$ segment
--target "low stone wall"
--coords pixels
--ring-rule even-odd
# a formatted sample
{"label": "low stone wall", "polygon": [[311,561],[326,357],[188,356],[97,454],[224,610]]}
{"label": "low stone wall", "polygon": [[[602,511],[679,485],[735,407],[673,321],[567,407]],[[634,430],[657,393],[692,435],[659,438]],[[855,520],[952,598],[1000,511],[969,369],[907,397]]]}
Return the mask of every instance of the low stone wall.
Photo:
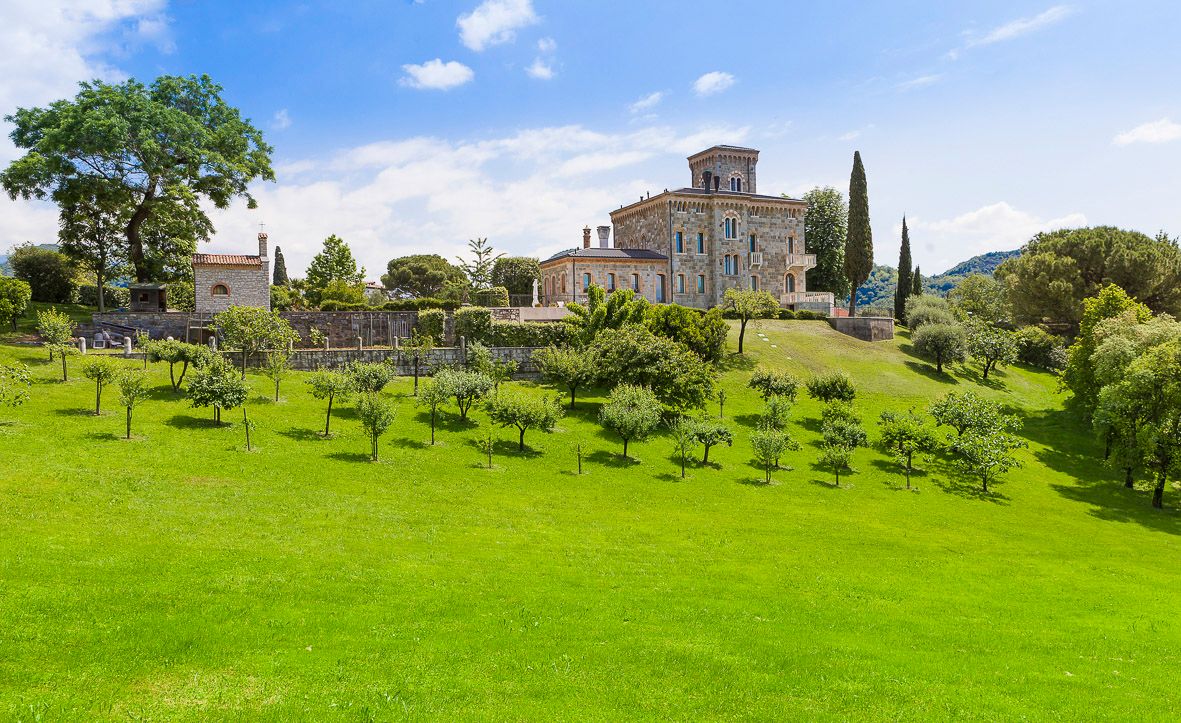
{"label": "low stone wall", "polygon": [[330,346],[355,347],[357,338],[362,338],[364,346],[393,346],[393,336],[404,339],[409,337],[417,319],[417,312],[412,311],[398,312],[357,312],[290,311],[280,313],[281,317],[287,320],[305,343],[313,327],[326,335]]}
{"label": "low stone wall", "polygon": [[887,317],[830,317],[827,322],[838,332],[866,341],[881,341],[894,339],[894,320]]}
{"label": "low stone wall", "polygon": [[[393,365],[399,375],[408,376],[414,373],[414,358],[411,352],[404,350],[378,349],[298,349],[290,355],[291,368],[301,371],[310,371],[322,368],[339,369],[356,362],[376,363],[387,362]],[[535,348],[523,347],[491,347],[490,351],[495,361],[516,361],[519,367],[515,378],[535,378],[539,373],[532,359]],[[440,366],[461,364],[464,360],[463,351],[460,347],[436,347],[420,357],[420,374],[425,374]],[[226,356],[240,363],[240,354],[227,351]],[[261,364],[264,358],[260,353],[251,365]]]}
{"label": "low stone wall", "polygon": [[184,340],[188,320],[192,315],[187,312],[173,311],[169,312],[109,312],[92,314],[92,323],[96,328],[105,323],[120,327],[128,327],[147,332],[152,339],[159,339],[171,336],[177,339]]}

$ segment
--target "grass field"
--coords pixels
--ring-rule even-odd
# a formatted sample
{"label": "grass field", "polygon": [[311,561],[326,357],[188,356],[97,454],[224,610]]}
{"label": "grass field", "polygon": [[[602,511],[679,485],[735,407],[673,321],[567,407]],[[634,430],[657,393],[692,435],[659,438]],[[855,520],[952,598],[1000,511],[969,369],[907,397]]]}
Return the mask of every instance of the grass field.
{"label": "grass field", "polygon": [[[475,441],[488,423],[482,412],[468,428],[448,416],[433,448],[425,419],[406,398],[411,382],[398,381],[399,419],[375,465],[351,407],[340,409],[331,439],[320,438],[324,410],[296,374],[284,384],[282,402],[269,402],[269,380],[254,376],[255,452],[245,452],[240,424],[219,427],[170,391],[164,364],[153,369],[155,393],[136,415],[134,440],[124,441],[116,390],[107,391],[105,415],[93,417],[93,387],[77,372],[64,384],[39,347],[0,346],[0,360],[27,362],[36,375],[31,401],[0,424],[0,716],[25,720],[267,720],[512,719],[1176,719],[1181,717],[1181,625],[1181,529],[1175,488],[1167,490],[1165,511],[1153,511],[1145,490],[1128,491],[1098,461],[1091,433],[1065,412],[1051,375],[1011,367],[986,387],[972,368],[945,378],[909,355],[907,339],[872,345],[839,335],[817,322],[767,322],[748,334],[746,358],[730,362],[724,381],[738,440],[681,479],[667,438],[632,445],[638,464],[619,461],[619,443],[594,423],[600,397],[587,396],[554,434],[527,436],[530,452],[517,453],[515,430],[499,430],[494,470],[484,469]],[[794,432],[804,444],[768,487],[752,461],[747,436],[761,402],[744,384],[755,363],[801,374],[843,368],[860,384],[859,410],[873,436],[879,411],[925,404],[950,389],[975,389],[1021,415],[1030,448],[1019,453],[1024,465],[986,497],[939,459],[926,464],[910,492],[888,458],[873,449],[858,451],[855,472],[834,489],[828,472],[815,467],[819,406],[806,398],[794,409]],[[584,475],[575,474],[575,444],[589,451]]]}

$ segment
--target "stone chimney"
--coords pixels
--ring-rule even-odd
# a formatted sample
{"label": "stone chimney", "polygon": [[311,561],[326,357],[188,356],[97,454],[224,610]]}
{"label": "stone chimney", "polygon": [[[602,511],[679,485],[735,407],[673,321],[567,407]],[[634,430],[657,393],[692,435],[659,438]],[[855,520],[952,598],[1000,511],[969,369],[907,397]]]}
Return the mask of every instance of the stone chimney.
{"label": "stone chimney", "polygon": [[583,248],[590,248],[591,244],[591,230],[589,226],[585,226],[583,230]]}
{"label": "stone chimney", "polygon": [[609,238],[611,227],[606,225],[596,227],[600,248],[611,248]]}
{"label": "stone chimney", "polygon": [[264,232],[259,232],[258,237],[258,247],[259,251],[258,254],[261,259],[266,260],[268,259],[268,235]]}

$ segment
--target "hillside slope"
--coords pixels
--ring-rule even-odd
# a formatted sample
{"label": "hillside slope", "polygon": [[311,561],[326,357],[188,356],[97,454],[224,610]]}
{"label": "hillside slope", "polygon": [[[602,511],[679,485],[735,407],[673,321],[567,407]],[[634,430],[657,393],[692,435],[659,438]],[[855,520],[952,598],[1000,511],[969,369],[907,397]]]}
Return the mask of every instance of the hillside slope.
{"label": "hillside slope", "polygon": [[[1179,495],[1170,487],[1164,513],[1151,510],[1146,492],[1125,490],[1099,463],[1091,432],[1064,412],[1052,376],[1024,369],[1004,369],[988,387],[971,367],[942,378],[910,354],[906,338],[871,345],[834,333],[823,322],[765,322],[748,332],[746,357],[730,357],[724,380],[736,444],[712,450],[710,467],[692,462],[683,481],[669,439],[661,435],[631,446],[637,462],[619,459],[620,441],[595,423],[600,396],[588,394],[553,434],[529,433],[526,453],[516,452],[516,431],[497,429],[493,470],[475,442],[491,427],[482,411],[465,425],[446,407],[433,448],[426,414],[412,405],[409,379],[391,385],[399,416],[374,465],[351,404],[338,404],[331,438],[322,438],[324,403],[309,396],[301,374],[286,380],[276,404],[267,378],[251,375],[255,452],[243,451],[241,423],[218,427],[171,392],[163,364],[152,367],[153,395],[136,411],[134,439],[123,441],[123,413],[108,390],[105,415],[93,417],[94,389],[84,378],[62,384],[40,348],[0,346],[0,361],[24,360],[36,375],[32,400],[0,421],[0,567],[0,628],[6,631],[0,665],[0,716],[54,719],[365,719],[418,718],[905,719],[1175,719],[1181,712],[1175,678],[1181,641],[1175,590],[1181,589]],[[801,393],[791,430],[803,445],[767,487],[752,459],[748,438],[763,404],[745,383],[759,364],[806,375],[838,367],[855,376],[859,411],[872,433],[881,410],[922,407],[948,390],[973,389],[1005,404],[1024,421],[1023,467],[986,496],[942,459],[926,461],[910,492],[889,456],[861,449],[840,489],[816,462],[819,406]],[[524,393],[551,393],[532,384],[513,384]]]}

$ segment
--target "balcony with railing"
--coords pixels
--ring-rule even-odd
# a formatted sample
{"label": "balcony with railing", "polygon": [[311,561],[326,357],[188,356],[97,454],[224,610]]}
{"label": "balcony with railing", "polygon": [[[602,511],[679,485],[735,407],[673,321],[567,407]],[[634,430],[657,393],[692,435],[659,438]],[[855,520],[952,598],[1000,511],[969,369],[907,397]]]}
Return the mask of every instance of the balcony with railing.
{"label": "balcony with railing", "polygon": [[786,255],[786,264],[789,268],[794,267],[812,268],[816,266],[816,254],[802,254],[790,253]]}
{"label": "balcony with railing", "polygon": [[762,266],[763,262],[763,252],[750,252],[748,255],[748,267],[754,268]]}
{"label": "balcony with railing", "polygon": [[800,292],[786,292],[780,295],[780,304],[783,306],[793,305],[803,303],[816,303],[833,305],[835,301],[833,293],[829,292],[814,292],[802,291]]}

